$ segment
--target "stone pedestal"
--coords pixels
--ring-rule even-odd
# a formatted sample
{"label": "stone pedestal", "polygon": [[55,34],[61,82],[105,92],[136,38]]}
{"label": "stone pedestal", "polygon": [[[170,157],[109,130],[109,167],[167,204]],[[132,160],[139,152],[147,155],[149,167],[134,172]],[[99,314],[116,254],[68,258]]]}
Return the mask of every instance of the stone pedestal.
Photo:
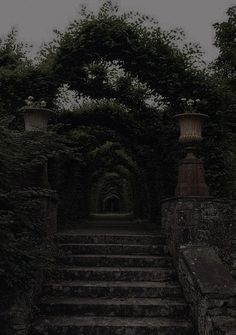
{"label": "stone pedestal", "polygon": [[186,157],[181,162],[179,166],[178,183],[175,191],[175,195],[184,197],[187,196],[208,196],[209,192],[208,188],[205,182],[205,177],[203,164],[201,159],[196,158],[193,153],[188,153]]}
{"label": "stone pedestal", "polygon": [[204,197],[209,195],[208,187],[205,182],[204,168],[202,161],[195,156],[195,153],[199,143],[202,141],[202,129],[203,123],[207,116],[203,114],[197,113],[185,113],[181,114],[178,114],[174,117],[178,120],[180,128],[180,133],[179,142],[183,144],[187,153],[186,157],[182,160],[179,166],[178,180],[178,184],[176,188],[175,195],[184,197],[189,196],[199,196]]}

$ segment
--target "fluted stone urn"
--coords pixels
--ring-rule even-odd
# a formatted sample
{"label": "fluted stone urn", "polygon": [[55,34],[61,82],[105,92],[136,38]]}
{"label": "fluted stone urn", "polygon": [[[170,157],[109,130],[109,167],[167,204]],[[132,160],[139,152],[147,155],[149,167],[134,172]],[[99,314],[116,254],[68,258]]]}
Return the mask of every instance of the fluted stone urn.
{"label": "fluted stone urn", "polygon": [[202,140],[202,127],[204,122],[208,117],[207,115],[199,113],[181,113],[183,114],[178,114],[173,117],[178,120],[180,128],[180,133],[179,142],[184,144],[201,142]]}
{"label": "fluted stone urn", "polygon": [[49,109],[40,107],[28,106],[22,107],[22,111],[24,116],[25,127],[25,131],[38,131],[45,132],[47,131],[48,121],[53,112]]}
{"label": "fluted stone urn", "polygon": [[180,133],[179,142],[183,144],[187,152],[186,157],[180,162],[178,174],[178,183],[175,191],[175,195],[179,197],[198,196],[209,196],[209,191],[205,181],[205,175],[202,160],[196,157],[194,152],[198,143],[202,141],[202,127],[204,122],[208,117],[207,115],[199,113],[181,113],[183,114],[178,114],[174,117],[179,121]]}

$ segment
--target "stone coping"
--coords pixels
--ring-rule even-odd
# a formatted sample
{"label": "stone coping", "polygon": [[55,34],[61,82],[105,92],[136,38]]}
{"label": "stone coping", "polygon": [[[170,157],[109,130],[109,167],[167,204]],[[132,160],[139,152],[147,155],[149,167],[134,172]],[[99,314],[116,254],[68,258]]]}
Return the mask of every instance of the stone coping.
{"label": "stone coping", "polygon": [[211,196],[175,196],[173,197],[165,198],[161,200],[161,203],[164,203],[170,201],[187,200],[195,200],[199,201],[201,200],[208,201],[212,201],[221,203],[225,203],[228,201],[225,199],[216,199],[215,197]]}
{"label": "stone coping", "polygon": [[181,257],[188,269],[191,274],[194,284],[198,287],[202,295],[208,298],[219,299],[223,299],[236,298],[236,283],[232,277],[230,273],[226,268],[213,248],[206,246],[202,246],[192,245],[181,248]]}

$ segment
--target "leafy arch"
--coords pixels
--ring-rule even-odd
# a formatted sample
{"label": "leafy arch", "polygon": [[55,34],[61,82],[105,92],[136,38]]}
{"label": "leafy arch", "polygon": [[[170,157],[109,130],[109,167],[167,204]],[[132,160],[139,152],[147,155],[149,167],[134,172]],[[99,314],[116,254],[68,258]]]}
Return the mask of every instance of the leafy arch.
{"label": "leafy arch", "polygon": [[[52,68],[52,73],[58,84],[69,83],[70,87],[75,90],[96,95],[99,93],[89,91],[89,89],[84,66],[94,61],[98,61],[102,59],[108,61],[118,61],[124,68],[126,72],[138,77],[140,81],[145,82],[154,90],[167,97],[174,105],[179,98],[184,96],[191,97],[199,97],[206,98],[210,95],[209,85],[206,81],[203,73],[189,66],[187,57],[165,37],[163,32],[159,29],[149,30],[125,19],[123,16],[93,16],[85,21],[73,23],[60,40],[60,44],[56,51]],[[107,87],[99,87],[100,95],[104,94]]]}
{"label": "leafy arch", "polygon": [[[69,84],[70,88],[84,94],[97,98],[105,97],[120,100],[120,92],[116,92],[102,82],[104,77],[100,72],[96,77],[94,86],[89,78],[85,69],[87,65],[95,61],[116,61],[124,68],[125,72],[136,78],[141,82],[145,82],[152,90],[164,96],[171,106],[163,117],[158,115],[155,121],[159,118],[160,123],[158,128],[156,140],[159,134],[160,150],[154,147],[158,142],[150,140],[151,123],[147,129],[147,145],[157,153],[161,153],[165,160],[162,167],[164,171],[176,163],[174,158],[173,148],[179,153],[177,145],[171,146],[168,140],[174,135],[177,143],[177,135],[172,116],[180,110],[180,97],[199,98],[204,102],[201,106],[201,112],[210,115],[210,121],[206,129],[208,139],[204,143],[203,153],[207,170],[208,181],[212,186],[213,192],[221,189],[225,182],[225,166],[227,151],[227,142],[224,137],[227,130],[227,121],[224,117],[224,112],[226,108],[225,99],[221,91],[206,72],[194,66],[190,56],[174,45],[173,38],[158,27],[148,28],[143,25],[144,20],[140,23],[131,19],[129,15],[122,15],[106,11],[97,15],[89,14],[82,19],[71,24],[66,32],[60,36],[57,46],[48,53],[45,61],[41,65],[40,71],[47,70],[47,76],[53,84],[50,90],[56,90],[61,84]],[[99,123],[101,121],[104,128],[109,128],[113,122],[115,132],[121,126],[112,120],[112,113],[106,112],[106,116],[98,113],[85,113],[83,119],[81,113],[78,119],[82,120],[83,124],[90,126],[94,120]],[[147,110],[141,106],[139,110],[134,105],[131,123],[136,122],[134,137],[140,139],[143,145],[143,132],[145,132],[145,123],[140,117],[142,113],[148,115],[152,112],[157,115],[156,111]],[[127,135],[132,127],[121,127],[121,137],[125,138],[124,133],[127,128]],[[127,113],[123,120],[130,121]],[[173,171],[169,171],[169,175],[173,175]]]}

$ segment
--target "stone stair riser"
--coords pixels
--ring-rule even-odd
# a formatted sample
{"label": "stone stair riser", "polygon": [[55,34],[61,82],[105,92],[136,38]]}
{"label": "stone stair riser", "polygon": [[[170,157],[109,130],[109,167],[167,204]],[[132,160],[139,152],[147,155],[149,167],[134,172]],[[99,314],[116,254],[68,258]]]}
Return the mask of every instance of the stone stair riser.
{"label": "stone stair riser", "polygon": [[74,254],[108,254],[125,255],[129,254],[146,255],[164,255],[168,252],[165,246],[157,245],[150,245],[152,246],[146,245],[109,245],[103,244],[105,245],[87,244],[63,244],[58,247],[64,252]]}
{"label": "stone stair riser", "polygon": [[187,306],[184,304],[164,305],[130,305],[126,304],[122,305],[112,305],[112,303],[108,305],[96,305],[95,300],[93,304],[65,304],[61,303],[51,304],[41,304],[40,307],[42,314],[46,313],[48,315],[63,315],[76,316],[78,315],[83,316],[87,316],[126,317],[156,317],[160,316],[165,317],[180,317],[182,318],[187,315]]}
{"label": "stone stair riser", "polygon": [[106,236],[100,235],[91,236],[83,235],[59,235],[57,239],[59,243],[64,244],[98,244],[145,244],[149,245],[162,244],[166,243],[164,237],[160,236],[116,236],[110,235]]}
{"label": "stone stair riser", "polygon": [[148,327],[150,326],[140,327],[136,326],[128,327],[120,326],[122,327],[104,326],[73,326],[75,325],[67,326],[57,326],[47,326],[43,329],[38,331],[35,329],[31,335],[194,335],[193,331],[191,327],[181,327],[175,326],[161,327],[163,326],[157,327]]}
{"label": "stone stair riser", "polygon": [[99,257],[90,255],[84,255],[76,256],[70,255],[72,256],[62,256],[58,258],[58,264],[69,266],[69,265],[74,266],[90,266],[105,267],[114,266],[129,267],[167,267],[172,265],[171,258],[163,256],[164,257],[146,257],[132,258],[132,254],[129,258],[122,257],[122,254],[120,257],[104,256]]}
{"label": "stone stair riser", "polygon": [[91,281],[95,281],[99,280],[104,281],[133,281],[135,277],[135,281],[165,281],[172,280],[176,279],[176,275],[175,271],[170,270],[162,271],[155,270],[151,271],[124,271],[116,270],[118,271],[113,270],[102,272],[103,271],[90,270],[86,271],[80,270],[71,270],[63,270],[58,274],[61,279],[66,280],[80,280],[84,281],[86,280]]}
{"label": "stone stair riser", "polygon": [[157,298],[164,297],[162,298],[173,297],[179,297],[183,294],[180,287],[167,287],[155,288],[133,287],[105,287],[107,286],[101,287],[97,286],[89,287],[88,286],[84,287],[74,286],[76,287],[64,286],[59,286],[61,285],[55,286],[51,285],[44,288],[44,294],[48,296],[61,296],[63,295],[69,297],[86,297],[93,298],[91,297],[118,298],[142,298],[140,297],[147,298]]}

